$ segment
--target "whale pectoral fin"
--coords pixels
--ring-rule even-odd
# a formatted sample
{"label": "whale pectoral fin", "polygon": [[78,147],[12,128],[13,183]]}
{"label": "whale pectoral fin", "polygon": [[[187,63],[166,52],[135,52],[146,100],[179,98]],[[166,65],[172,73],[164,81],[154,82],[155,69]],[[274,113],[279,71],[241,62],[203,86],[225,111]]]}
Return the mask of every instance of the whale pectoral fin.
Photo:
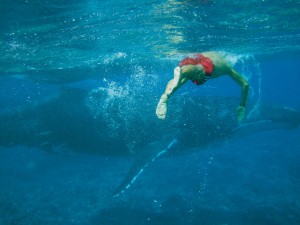
{"label": "whale pectoral fin", "polygon": [[148,145],[137,157],[135,161],[132,165],[129,171],[124,179],[117,189],[113,192],[112,196],[117,197],[122,194],[128,189],[131,187],[131,186],[136,180],[143,172],[146,167],[147,167],[156,160],[156,159],[165,154],[177,145],[178,141],[178,140],[174,138],[166,147],[162,148],[162,144],[159,142],[153,142],[149,144]]}

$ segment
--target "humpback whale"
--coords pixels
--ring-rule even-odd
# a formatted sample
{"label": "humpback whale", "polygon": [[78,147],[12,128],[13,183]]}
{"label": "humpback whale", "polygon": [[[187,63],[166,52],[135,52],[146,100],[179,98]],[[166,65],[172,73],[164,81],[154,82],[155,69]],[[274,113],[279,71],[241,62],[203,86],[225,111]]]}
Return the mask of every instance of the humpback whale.
{"label": "humpback whale", "polygon": [[[54,154],[56,146],[63,146],[73,152],[88,154],[97,154],[124,157],[133,157],[134,161],[123,181],[116,188],[111,196],[118,196],[126,191],[142,173],[144,169],[148,167],[161,156],[186,153],[194,149],[198,149],[204,146],[217,143],[223,143],[231,138],[239,137],[261,131],[281,128],[290,129],[298,127],[300,122],[300,112],[291,108],[266,104],[252,105],[247,106],[248,116],[243,124],[238,124],[235,114],[235,109],[238,102],[238,98],[216,97],[177,96],[169,103],[170,111],[166,121],[157,120],[154,113],[158,96],[151,96],[151,101],[144,101],[140,98],[130,98],[130,93],[125,96],[111,97],[109,92],[103,88],[90,92],[73,88],[64,88],[58,96],[30,107],[19,108],[13,112],[0,114],[0,146],[7,146],[24,145],[37,147]],[[250,110],[255,108],[255,112]]]}

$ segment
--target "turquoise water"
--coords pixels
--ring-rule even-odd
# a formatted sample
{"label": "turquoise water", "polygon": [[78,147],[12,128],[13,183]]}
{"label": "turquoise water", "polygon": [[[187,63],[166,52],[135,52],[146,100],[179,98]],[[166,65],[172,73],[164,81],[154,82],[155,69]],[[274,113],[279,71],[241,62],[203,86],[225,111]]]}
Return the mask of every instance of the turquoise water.
{"label": "turquoise water", "polygon": [[[300,143],[299,139],[300,109],[299,92],[300,38],[300,0],[273,1],[264,0],[236,1],[189,0],[113,1],[12,1],[2,0],[0,7],[0,225],[15,224],[81,224],[121,225],[126,224],[166,224],[203,224],[207,225],[270,224],[296,225],[300,223]],[[240,73],[248,80],[250,86],[245,123],[237,124],[235,110],[239,103],[240,88],[227,76],[212,80],[199,87],[189,82],[174,94],[169,102],[168,115],[165,121],[156,119],[155,110],[159,98],[179,61],[187,54],[214,50],[218,52]]]}

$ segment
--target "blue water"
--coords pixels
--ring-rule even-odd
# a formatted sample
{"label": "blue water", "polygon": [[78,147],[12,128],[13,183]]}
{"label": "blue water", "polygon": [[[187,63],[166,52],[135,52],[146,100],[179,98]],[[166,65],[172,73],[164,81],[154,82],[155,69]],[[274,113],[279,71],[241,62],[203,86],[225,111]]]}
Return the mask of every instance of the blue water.
{"label": "blue water", "polygon": [[[299,99],[300,33],[300,0],[271,1],[267,0],[231,1],[194,0],[108,1],[41,1],[31,0],[13,1],[1,0],[0,6],[0,225],[21,225],[48,224],[63,225],[141,225],[145,224],[158,225],[225,225],[255,224],[262,225],[300,225],[300,103]],[[222,53],[233,67],[247,79],[250,85],[245,122],[240,125],[236,122],[235,109],[239,104],[240,88],[227,76],[212,80],[199,87],[187,82],[169,101],[168,115],[165,121],[156,119],[155,108],[160,97],[177,64],[186,54],[212,50]],[[168,148],[172,140],[177,140],[178,144]],[[164,150],[168,152],[158,157]]]}

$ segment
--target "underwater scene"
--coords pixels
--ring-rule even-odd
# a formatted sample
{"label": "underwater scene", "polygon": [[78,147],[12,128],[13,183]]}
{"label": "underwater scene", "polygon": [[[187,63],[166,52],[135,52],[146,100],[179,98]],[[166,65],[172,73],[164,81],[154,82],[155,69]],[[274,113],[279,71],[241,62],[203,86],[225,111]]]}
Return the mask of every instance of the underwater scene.
{"label": "underwater scene", "polygon": [[300,0],[142,0],[138,1],[128,0],[46,0],[0,0],[0,225],[300,225],[300,219],[300,16]]}

